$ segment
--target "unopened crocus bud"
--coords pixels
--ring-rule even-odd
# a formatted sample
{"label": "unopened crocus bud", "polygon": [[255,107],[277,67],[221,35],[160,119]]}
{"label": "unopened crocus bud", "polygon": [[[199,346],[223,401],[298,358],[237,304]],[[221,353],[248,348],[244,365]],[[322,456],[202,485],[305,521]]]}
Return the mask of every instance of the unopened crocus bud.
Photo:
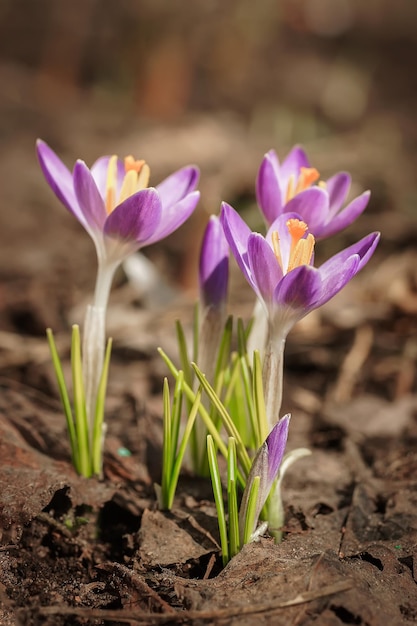
{"label": "unopened crocus bud", "polygon": [[[213,215],[209,220],[204,235],[201,247],[199,267],[200,306],[199,311],[198,348],[197,362],[199,367],[209,381],[213,384],[220,343],[225,332],[226,318],[226,309],[229,269],[229,247],[218,217]],[[200,420],[195,423],[196,442],[195,459],[195,468],[202,468],[206,462],[206,428]],[[204,474],[204,470],[197,470]]]}
{"label": "unopened crocus bud", "polygon": [[287,441],[290,418],[290,414],[286,414],[273,428],[263,444],[259,449],[253,461],[244,492],[239,513],[239,527],[242,544],[248,507],[249,498],[254,480],[259,477],[259,487],[255,513],[251,535],[255,533],[260,513],[265,504],[275,480],[276,480],[284,454]]}
{"label": "unopened crocus bud", "polygon": [[229,247],[218,217],[213,215],[208,222],[204,235],[201,248],[199,268],[200,300],[200,317],[198,363],[200,368],[210,381],[214,371],[217,352],[224,327],[226,315],[226,308],[229,268]]}
{"label": "unopened crocus bud", "polygon": [[227,297],[229,270],[229,247],[224,234],[223,229],[217,216],[212,215],[209,220],[204,235],[201,247],[199,269],[200,300],[203,310],[209,307],[219,308],[225,305]]}

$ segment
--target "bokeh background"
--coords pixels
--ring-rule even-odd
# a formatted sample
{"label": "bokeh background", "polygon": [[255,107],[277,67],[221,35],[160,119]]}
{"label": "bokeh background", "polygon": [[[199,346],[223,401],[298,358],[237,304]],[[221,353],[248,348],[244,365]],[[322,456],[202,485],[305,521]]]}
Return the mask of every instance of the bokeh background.
{"label": "bokeh background", "polygon": [[[370,187],[373,197],[365,215],[342,235],[320,247],[319,259],[375,229],[383,232],[383,242],[367,275],[372,295],[381,264],[389,255],[415,254],[417,234],[416,119],[417,3],[409,0],[263,0],[257,3],[247,0],[169,0],[0,0],[0,194],[1,328],[41,336],[46,326],[68,329],[68,310],[91,292],[95,270],[95,250],[87,235],[51,194],[37,165],[34,147],[37,136],[47,141],[70,167],[79,156],[89,163],[103,153],[134,154],[150,163],[153,184],[186,163],[197,163],[201,169],[202,201],[193,219],[175,235],[146,251],[168,282],[195,294],[198,247],[208,213],[218,212],[222,198],[237,207],[254,226],[263,227],[255,208],[254,181],[263,153],[274,147],[282,158],[294,143],[302,143],[324,179],[341,169],[350,171],[354,176],[353,194]],[[394,302],[401,297],[414,312],[416,274],[409,275],[414,263],[393,271],[388,286],[384,269],[379,280],[388,291],[394,282]]]}

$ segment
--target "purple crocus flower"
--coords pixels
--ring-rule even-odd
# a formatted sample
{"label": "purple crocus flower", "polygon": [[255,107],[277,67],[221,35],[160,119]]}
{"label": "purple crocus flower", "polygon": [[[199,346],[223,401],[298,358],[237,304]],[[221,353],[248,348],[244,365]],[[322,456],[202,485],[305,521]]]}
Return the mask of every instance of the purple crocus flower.
{"label": "purple crocus flower", "polygon": [[130,254],[143,247],[160,240],[173,232],[188,218],[195,208],[199,198],[199,192],[195,190],[199,177],[198,168],[189,166],[179,170],[166,179],[155,188],[148,188],[149,168],[144,161],[138,161],[129,155],[123,162],[115,156],[99,157],[90,170],[82,160],[76,161],[72,174],[45,142],[38,140],[37,145],[38,158],[46,180],[58,198],[77,219],[91,236],[96,246],[99,265],[116,266]]}
{"label": "purple crocus flower", "polygon": [[[283,355],[286,337],[294,324],[310,312],[324,304],[341,290],[371,258],[379,239],[379,233],[372,233],[329,259],[319,269],[312,266],[315,240],[299,214],[285,212],[274,221],[265,237],[257,233],[253,233],[232,207],[223,202],[221,217],[225,235],[237,262],[245,277],[257,295],[266,312],[268,324],[268,336],[263,363],[263,380],[266,410],[269,427],[273,426],[281,408]],[[263,351],[264,345],[253,347]]]}
{"label": "purple crocus flower", "polygon": [[379,239],[379,233],[372,233],[329,259],[319,268],[313,267],[312,262],[314,254],[314,237],[300,215],[293,213],[284,213],[273,222],[266,236],[251,231],[244,221],[230,205],[222,203],[221,221],[226,238],[233,254],[243,274],[263,304],[268,315],[271,332],[285,338],[292,326],[311,311],[324,304],[340,291],[359,271],[371,258]]}
{"label": "purple crocus flower", "polygon": [[252,530],[252,534],[255,532],[260,513],[277,478],[284,454],[288,436],[289,423],[291,415],[287,414],[275,424],[268,436],[259,449],[253,461],[251,469],[248,476],[239,513],[239,523],[241,538],[242,539],[247,510],[248,502],[250,493],[255,477],[259,476],[260,480],[254,523]]}
{"label": "purple crocus flower", "polygon": [[[339,172],[325,182],[319,180],[320,175],[316,169],[311,167],[306,154],[301,147],[295,146],[281,164],[275,151],[271,150],[265,154],[258,173],[256,184],[257,201],[268,226],[272,224],[276,218],[285,213],[297,213],[309,226],[310,232],[317,238],[323,238],[334,234],[349,226],[365,209],[370,199],[370,192],[366,191],[344,206],[351,184],[351,176],[345,172]],[[317,185],[311,186],[318,181]]]}

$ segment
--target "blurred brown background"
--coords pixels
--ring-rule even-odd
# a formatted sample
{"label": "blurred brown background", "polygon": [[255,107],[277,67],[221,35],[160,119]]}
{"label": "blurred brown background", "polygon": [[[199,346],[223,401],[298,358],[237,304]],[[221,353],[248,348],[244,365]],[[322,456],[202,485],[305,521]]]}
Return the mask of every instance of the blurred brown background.
{"label": "blurred brown background", "polygon": [[[417,3],[409,0],[265,0],[257,3],[247,0],[195,0],[191,2],[152,0],[0,0],[0,196],[0,254],[4,307],[29,308],[28,293],[39,288],[49,304],[28,327],[40,334],[45,323],[58,323],[52,302],[62,301],[60,310],[79,299],[77,290],[91,290],[95,271],[95,254],[88,237],[48,190],[35,160],[34,143],[38,136],[46,140],[70,167],[78,156],[90,163],[102,153],[133,154],[150,162],[153,185],[180,166],[193,161],[201,167],[202,202],[192,222],[163,244],[162,261],[156,246],[146,252],[186,287],[195,288],[194,263],[207,212],[217,212],[222,198],[243,211],[254,207],[254,181],[263,153],[273,147],[282,158],[294,142],[302,142],[324,179],[342,168],[353,172],[355,193],[370,187],[374,196],[365,216],[337,242],[328,244],[330,251],[374,229],[383,230],[382,253],[415,246],[417,228],[416,117]],[[6,314],[2,325],[11,326]]]}

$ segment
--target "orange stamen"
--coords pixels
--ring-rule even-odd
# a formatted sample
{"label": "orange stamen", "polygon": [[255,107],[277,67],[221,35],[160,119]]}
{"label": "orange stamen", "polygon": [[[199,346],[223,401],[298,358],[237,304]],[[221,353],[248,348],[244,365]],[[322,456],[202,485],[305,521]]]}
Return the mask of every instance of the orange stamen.
{"label": "orange stamen", "polygon": [[312,168],[300,167],[300,175],[297,184],[295,195],[306,189],[319,179],[320,175],[317,169]]}
{"label": "orange stamen", "polygon": [[131,155],[130,155],[124,158],[124,165],[126,173],[132,170],[138,173],[140,172],[146,161],[142,160],[135,160],[133,156]]}
{"label": "orange stamen", "polygon": [[296,267],[309,264],[311,259],[312,253],[314,248],[315,240],[312,234],[308,234],[307,238],[303,238],[308,229],[307,223],[292,217],[286,223],[291,239],[291,246],[287,271],[290,271]]}

